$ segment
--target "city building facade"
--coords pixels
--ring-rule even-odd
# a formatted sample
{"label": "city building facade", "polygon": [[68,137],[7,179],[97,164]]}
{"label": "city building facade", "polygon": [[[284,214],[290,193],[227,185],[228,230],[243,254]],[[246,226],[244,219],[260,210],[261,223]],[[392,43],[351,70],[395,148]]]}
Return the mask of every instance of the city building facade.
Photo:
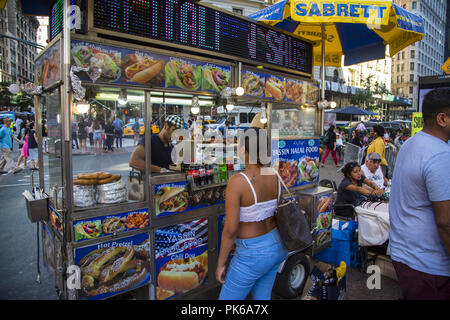
{"label": "city building facade", "polygon": [[[12,82],[22,84],[34,81],[34,60],[37,54],[37,48],[26,43],[27,42],[36,42],[37,32],[39,25],[38,20],[32,16],[23,16],[19,9],[18,0],[11,0],[6,3],[5,9],[0,9],[0,34],[5,35],[0,37],[0,82]],[[19,39],[24,41],[14,40]]]}
{"label": "city building facade", "polygon": [[445,60],[445,35],[447,16],[447,0],[394,0],[395,3],[413,13],[419,15],[424,19],[425,25],[425,34],[422,40],[411,45],[399,52],[393,57],[392,70],[392,91],[395,95],[408,98],[412,100],[412,107],[415,109],[417,105],[418,95],[418,83],[419,77],[437,75],[443,73],[441,67]]}
{"label": "city building facade", "polygon": [[[36,41],[40,46],[45,47],[48,45],[48,33],[49,21],[49,17],[42,16],[38,16],[37,19],[39,23],[39,26],[37,30],[37,36]],[[39,48],[38,48],[36,53],[41,53],[39,52],[43,50]]]}
{"label": "city building facade", "polygon": [[209,4],[221,9],[245,16],[247,16],[257,11],[262,9],[268,5],[276,2],[277,1],[257,0],[238,0],[216,1],[211,1],[207,0],[205,1],[200,1],[200,3],[205,4]]}

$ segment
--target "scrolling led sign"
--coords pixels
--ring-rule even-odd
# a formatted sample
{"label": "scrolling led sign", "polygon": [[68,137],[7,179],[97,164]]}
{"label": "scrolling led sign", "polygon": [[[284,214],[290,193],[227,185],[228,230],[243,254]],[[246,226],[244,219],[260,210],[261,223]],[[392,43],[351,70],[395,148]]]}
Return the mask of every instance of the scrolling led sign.
{"label": "scrolling led sign", "polygon": [[94,0],[94,24],[96,28],[124,33],[205,50],[262,63],[266,63],[309,74],[312,70],[312,44],[238,17],[200,5],[188,0]]}

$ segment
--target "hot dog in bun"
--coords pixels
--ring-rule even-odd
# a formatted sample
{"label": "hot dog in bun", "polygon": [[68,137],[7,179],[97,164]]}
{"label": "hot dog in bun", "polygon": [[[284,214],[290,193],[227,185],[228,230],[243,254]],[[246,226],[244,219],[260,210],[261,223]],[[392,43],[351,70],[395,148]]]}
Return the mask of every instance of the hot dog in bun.
{"label": "hot dog in bun", "polygon": [[126,77],[129,81],[143,84],[149,81],[153,78],[160,73],[164,65],[164,60],[158,61],[153,60],[146,58],[133,64],[125,68],[125,73]]}
{"label": "hot dog in bun", "polygon": [[203,254],[197,257],[188,259],[176,259],[169,262],[161,268],[157,278],[158,286],[162,289],[172,291],[178,294],[184,293],[200,286],[206,278],[208,272],[207,263],[207,250]]}

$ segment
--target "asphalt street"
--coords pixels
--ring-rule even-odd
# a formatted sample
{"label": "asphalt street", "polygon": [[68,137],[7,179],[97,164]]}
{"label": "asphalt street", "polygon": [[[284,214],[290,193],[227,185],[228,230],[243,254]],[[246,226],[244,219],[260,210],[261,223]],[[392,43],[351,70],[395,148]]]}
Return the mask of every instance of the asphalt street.
{"label": "asphalt street", "polygon": [[[15,174],[0,175],[0,249],[2,253],[0,263],[0,300],[53,300],[58,299],[54,286],[54,279],[43,266],[41,251],[40,261],[41,283],[37,283],[37,243],[36,224],[32,224],[27,217],[26,208],[22,193],[25,189],[30,190],[30,170],[26,169]],[[401,298],[401,292],[396,281],[384,276],[381,277],[381,289],[369,290],[366,285],[368,275],[352,268],[347,268],[347,292],[345,296],[345,300],[396,300]],[[111,154],[99,155],[78,155],[74,152],[74,173],[101,170],[117,173],[123,173],[128,171],[128,160],[129,154],[133,149],[133,143],[129,140],[125,140],[124,148]],[[320,179],[334,179],[338,184],[342,178],[330,156],[326,162],[326,166],[320,169]],[[45,183],[49,182],[49,175],[45,174]],[[208,296],[203,299],[210,299],[215,297]],[[312,260],[310,264],[314,265],[316,261]],[[16,150],[15,159],[19,156]]]}

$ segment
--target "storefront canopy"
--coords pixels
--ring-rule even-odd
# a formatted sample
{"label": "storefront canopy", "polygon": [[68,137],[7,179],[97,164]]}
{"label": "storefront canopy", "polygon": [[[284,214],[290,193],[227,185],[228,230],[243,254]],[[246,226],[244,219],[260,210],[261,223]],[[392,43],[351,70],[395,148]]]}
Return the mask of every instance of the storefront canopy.
{"label": "storefront canopy", "polygon": [[365,110],[354,106],[350,106],[342,109],[329,109],[324,112],[331,113],[343,114],[360,115],[365,115],[369,116],[378,115],[368,110]]}
{"label": "storefront canopy", "polygon": [[251,18],[279,28],[312,41],[314,45],[314,65],[322,65],[322,28],[324,28],[325,44],[325,66],[341,67],[342,55],[345,57],[344,65],[350,65],[377,59],[385,59],[386,45],[389,45],[389,53],[391,57],[411,44],[422,39],[424,32],[424,22],[422,18],[396,5],[392,1],[374,0],[370,1],[348,0],[332,0],[328,1],[316,0],[284,0],[250,15]]}

